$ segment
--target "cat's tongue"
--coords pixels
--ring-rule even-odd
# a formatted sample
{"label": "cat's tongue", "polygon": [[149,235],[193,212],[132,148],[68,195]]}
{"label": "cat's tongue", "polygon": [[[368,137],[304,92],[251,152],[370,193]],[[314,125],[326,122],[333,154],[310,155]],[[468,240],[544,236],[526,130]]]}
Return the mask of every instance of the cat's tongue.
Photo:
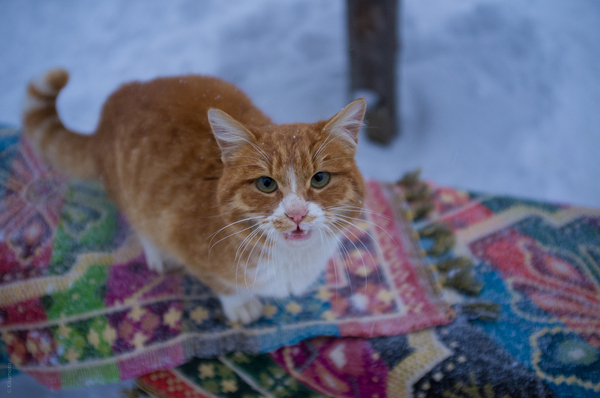
{"label": "cat's tongue", "polygon": [[308,230],[303,230],[298,227],[296,230],[284,234],[286,239],[291,240],[304,240],[309,238],[312,231]]}

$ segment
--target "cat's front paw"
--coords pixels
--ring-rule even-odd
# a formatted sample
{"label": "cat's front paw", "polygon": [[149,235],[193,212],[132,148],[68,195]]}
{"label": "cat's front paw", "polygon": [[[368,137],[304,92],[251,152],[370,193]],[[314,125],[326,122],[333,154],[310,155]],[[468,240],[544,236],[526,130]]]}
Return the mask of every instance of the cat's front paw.
{"label": "cat's front paw", "polygon": [[238,295],[219,296],[225,316],[232,322],[240,322],[243,324],[248,324],[260,318],[262,312],[263,304],[259,302],[256,298],[243,294]]}
{"label": "cat's front paw", "polygon": [[159,273],[164,273],[165,268],[164,267],[162,258],[159,251],[147,240],[143,237],[140,236],[140,241],[142,245],[146,259],[147,264],[149,269],[155,271]]}
{"label": "cat's front paw", "polygon": [[309,285],[310,287],[310,283],[305,283],[304,281],[300,281],[302,282],[291,284],[290,285],[290,293],[297,297],[304,295],[308,290]]}
{"label": "cat's front paw", "polygon": [[159,257],[147,257],[147,262],[149,269],[161,274],[164,273],[165,269],[162,259]]}

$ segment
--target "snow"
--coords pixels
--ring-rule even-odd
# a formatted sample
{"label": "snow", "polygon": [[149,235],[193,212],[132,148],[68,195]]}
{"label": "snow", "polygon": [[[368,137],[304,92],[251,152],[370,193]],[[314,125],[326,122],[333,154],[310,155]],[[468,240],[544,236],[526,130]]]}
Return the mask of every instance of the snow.
{"label": "snow", "polygon": [[[398,68],[400,100],[401,137],[386,149],[361,137],[357,160],[365,176],[391,181],[412,168],[423,167],[425,177],[442,184],[473,190],[600,207],[600,3],[594,0],[404,0],[401,13],[402,53]],[[27,80],[52,66],[65,66],[71,73],[70,83],[59,98],[59,113],[70,128],[87,133],[94,131],[104,99],[122,83],[165,75],[200,73],[220,76],[240,86],[276,122],[311,121],[330,117],[348,103],[345,4],[344,0],[169,1],[165,2],[142,0],[87,2],[72,0],[8,0],[0,2],[0,122],[20,124],[20,106]]]}
{"label": "snow", "polygon": [[[600,6],[596,1],[524,0],[405,0],[402,11],[402,51],[399,74],[401,137],[386,149],[361,139],[357,160],[365,176],[392,181],[409,169],[422,166],[425,177],[444,184],[485,192],[500,193],[600,207],[600,161],[596,154],[600,146]],[[0,3],[0,52],[4,58],[0,68],[0,121],[18,124],[22,92],[28,79],[54,65],[69,68],[73,77],[59,100],[59,110],[67,125],[79,131],[92,132],[98,120],[100,108],[106,97],[124,81],[149,79],[155,76],[200,73],[218,75],[240,86],[277,122],[312,121],[332,116],[347,103],[347,49],[344,1],[307,0],[214,1],[109,1],[97,2],[21,0]]]}
{"label": "snow", "polygon": [[484,191],[597,206],[600,202],[600,78],[600,42],[595,39],[600,33],[600,3],[591,1],[562,2],[558,1],[462,1],[458,2],[422,1],[407,4],[404,21],[404,50],[401,68],[401,85],[403,138],[384,153],[369,145],[361,155],[374,160],[364,167],[368,175],[395,161],[405,167],[422,165],[427,176],[440,183]]}

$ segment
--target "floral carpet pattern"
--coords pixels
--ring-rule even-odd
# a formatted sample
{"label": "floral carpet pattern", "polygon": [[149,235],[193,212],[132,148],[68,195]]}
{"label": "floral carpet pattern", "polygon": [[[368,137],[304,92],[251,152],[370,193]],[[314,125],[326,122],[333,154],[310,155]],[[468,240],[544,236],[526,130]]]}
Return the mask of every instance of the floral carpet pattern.
{"label": "floral carpet pattern", "polygon": [[99,184],[70,181],[41,164],[16,129],[2,128],[0,134],[0,331],[11,365],[31,375],[51,389],[71,388],[119,381],[182,365],[195,356],[213,357],[239,351],[254,354],[264,353],[317,336],[344,336],[365,337],[394,335],[450,322],[455,313],[440,297],[440,292],[423,260],[416,236],[404,218],[400,193],[391,185],[369,182],[366,205],[370,210],[341,243],[342,249],[330,261],[326,272],[305,295],[281,300],[266,300],[262,318],[245,327],[227,322],[216,297],[196,279],[183,273],[159,274],[148,269],[139,241]]}
{"label": "floral carpet pattern", "polygon": [[[441,223],[453,230],[457,241],[453,251],[445,254],[445,258],[468,256],[473,260],[475,277],[485,283],[477,300],[499,304],[501,311],[497,321],[486,321],[461,310],[474,299],[445,290],[447,298],[455,303],[458,315],[453,323],[395,336],[369,338],[333,337],[317,337],[261,355],[230,354],[213,359],[196,359],[167,371],[157,372],[138,378],[138,386],[158,397],[414,397],[420,398],[567,397],[599,397],[600,390],[600,210],[516,199],[502,196],[476,194],[432,185],[433,209],[426,220],[413,224],[419,231],[434,223]],[[421,238],[421,245],[425,248],[431,245],[428,238]],[[428,257],[432,264],[441,258]]]}

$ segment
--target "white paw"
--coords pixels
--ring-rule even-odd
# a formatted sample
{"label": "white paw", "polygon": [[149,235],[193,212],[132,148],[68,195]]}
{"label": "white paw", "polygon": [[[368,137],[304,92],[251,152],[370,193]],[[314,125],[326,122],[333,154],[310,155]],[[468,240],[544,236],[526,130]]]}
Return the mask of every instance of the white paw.
{"label": "white paw", "polygon": [[159,273],[164,273],[164,265],[162,260],[159,256],[158,258],[154,257],[150,257],[146,254],[147,263],[150,270],[153,270]]}
{"label": "white paw", "polygon": [[251,296],[244,294],[239,295],[219,296],[224,312],[229,321],[234,322],[240,322],[243,324],[248,324],[258,319],[262,314],[263,304]]}
{"label": "white paw", "polygon": [[309,287],[312,283],[306,283],[303,281],[292,284],[290,284],[290,291],[293,295],[298,297],[303,295],[307,292]]}
{"label": "white paw", "polygon": [[164,267],[163,260],[158,250],[148,241],[144,237],[140,236],[140,242],[143,248],[146,259],[147,264],[150,270],[153,270],[159,273],[164,273]]}

